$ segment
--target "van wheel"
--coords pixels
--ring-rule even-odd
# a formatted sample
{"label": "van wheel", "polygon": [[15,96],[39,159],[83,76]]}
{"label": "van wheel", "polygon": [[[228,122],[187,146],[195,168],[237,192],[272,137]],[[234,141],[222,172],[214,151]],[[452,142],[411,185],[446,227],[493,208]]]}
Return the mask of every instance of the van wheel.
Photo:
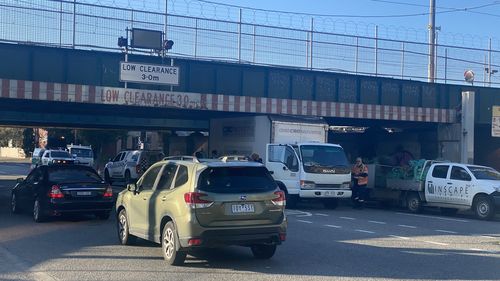
{"label": "van wheel", "polygon": [[161,241],[163,257],[170,265],[181,265],[184,263],[187,253],[180,251],[180,247],[176,230],[174,225],[172,221],[168,221],[163,230],[162,239]]}
{"label": "van wheel", "polygon": [[104,175],[105,181],[105,182],[111,185],[112,185],[112,181],[108,170],[106,168],[105,173],[105,177]]}
{"label": "van wheel", "polygon": [[260,259],[270,259],[275,253],[277,246],[276,244],[257,244],[251,246],[251,251],[255,258]]}
{"label": "van wheel", "polygon": [[420,199],[417,193],[411,193],[407,195],[407,199],[406,201],[408,210],[413,213],[420,213],[422,209],[422,204]]}
{"label": "van wheel", "polygon": [[297,195],[291,195],[287,193],[286,194],[286,208],[293,209],[297,208],[298,203],[299,199],[299,196]]}
{"label": "van wheel", "polygon": [[458,209],[454,208],[446,208],[442,207],[441,206],[440,211],[443,215],[455,215],[458,211]]}
{"label": "van wheel", "polygon": [[483,220],[487,220],[491,219],[494,215],[495,213],[494,206],[491,201],[489,197],[485,195],[478,195],[474,201],[473,205],[473,209],[477,218]]}
{"label": "van wheel", "polygon": [[325,208],[330,209],[335,209],[337,208],[339,203],[337,198],[331,198],[329,199],[324,199],[323,202]]}

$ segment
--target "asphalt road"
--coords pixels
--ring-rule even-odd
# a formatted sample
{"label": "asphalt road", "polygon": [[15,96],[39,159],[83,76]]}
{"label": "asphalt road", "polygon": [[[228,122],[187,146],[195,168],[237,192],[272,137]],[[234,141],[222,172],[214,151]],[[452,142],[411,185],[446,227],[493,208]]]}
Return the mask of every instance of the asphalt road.
{"label": "asphalt road", "polygon": [[[335,210],[324,210],[320,204],[305,204],[296,210],[287,210],[289,225],[287,241],[281,246],[271,260],[263,261],[254,259],[249,249],[237,247],[199,251],[189,256],[184,267],[170,267],[161,258],[161,250],[157,245],[141,240],[134,246],[122,246],[118,244],[114,216],[107,221],[101,221],[91,217],[63,217],[39,224],[34,223],[29,214],[12,215],[9,211],[9,189],[16,181],[0,180],[0,280],[213,280],[410,280],[500,280],[500,215],[493,221],[478,221],[467,213],[447,218],[429,210],[418,216],[396,209],[388,210],[369,208],[355,210],[344,204]],[[22,175],[27,173],[27,164],[16,165],[0,163],[0,170]]]}

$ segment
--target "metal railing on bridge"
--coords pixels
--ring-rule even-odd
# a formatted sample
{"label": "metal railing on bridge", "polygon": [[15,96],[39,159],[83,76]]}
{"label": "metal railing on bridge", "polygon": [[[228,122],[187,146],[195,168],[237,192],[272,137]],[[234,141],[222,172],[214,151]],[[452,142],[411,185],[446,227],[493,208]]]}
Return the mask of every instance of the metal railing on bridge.
{"label": "metal railing on bridge", "polygon": [[[238,14],[224,19],[179,14],[181,9],[172,8],[168,3],[154,11],[143,9],[111,7],[88,2],[71,0],[35,0],[29,1],[5,0],[0,3],[0,42],[20,43],[82,49],[94,49],[120,51],[116,43],[119,36],[124,36],[126,28],[142,28],[164,31],[169,39],[176,43],[169,54],[171,56],[254,64],[280,66],[355,74],[427,81],[428,44],[422,41],[400,40],[379,37],[379,28],[373,25],[373,36],[363,36],[327,31],[328,29],[315,23],[315,18],[301,18],[309,27],[283,27],[266,22],[260,24],[254,20],[245,20],[251,16],[247,10],[239,9]],[[460,84],[464,83],[463,74],[466,69],[476,72],[476,85],[487,86],[500,86],[500,81],[493,75],[494,71],[500,69],[500,51],[491,48],[491,39],[489,46],[481,48],[454,45],[436,44],[436,82]]]}

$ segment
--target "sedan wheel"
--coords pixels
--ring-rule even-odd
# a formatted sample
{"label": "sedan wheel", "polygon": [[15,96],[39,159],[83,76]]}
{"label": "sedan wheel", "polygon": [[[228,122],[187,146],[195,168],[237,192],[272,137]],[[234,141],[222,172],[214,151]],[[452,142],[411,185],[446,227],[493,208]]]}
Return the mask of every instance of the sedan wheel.
{"label": "sedan wheel", "polygon": [[42,222],[46,220],[46,218],[44,214],[44,210],[42,207],[40,202],[38,198],[34,201],[33,212],[33,220],[36,222]]}
{"label": "sedan wheel", "polygon": [[118,235],[119,240],[122,245],[130,245],[134,243],[135,237],[129,233],[129,225],[126,212],[124,209],[119,212],[117,223]]}
{"label": "sedan wheel", "polygon": [[12,193],[11,198],[11,212],[15,214],[18,213],[20,213],[20,211],[17,201],[16,194],[14,193]]}
{"label": "sedan wheel", "polygon": [[170,221],[165,225],[162,236],[162,250],[164,258],[170,265],[181,265],[184,263],[186,256],[186,252],[179,251],[179,242],[177,236],[176,230],[174,224]]}

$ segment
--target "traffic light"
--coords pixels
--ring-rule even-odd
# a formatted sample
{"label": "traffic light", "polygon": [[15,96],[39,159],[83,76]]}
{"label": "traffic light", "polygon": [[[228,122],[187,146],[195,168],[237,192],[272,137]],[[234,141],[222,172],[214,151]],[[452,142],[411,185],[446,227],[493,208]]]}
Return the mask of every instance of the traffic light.
{"label": "traffic light", "polygon": [[174,45],[174,41],[170,40],[165,40],[164,43],[164,48],[165,50],[169,50],[172,49],[173,45]]}
{"label": "traffic light", "polygon": [[118,40],[118,46],[121,47],[127,47],[128,45],[128,39],[123,37],[119,37]]}

